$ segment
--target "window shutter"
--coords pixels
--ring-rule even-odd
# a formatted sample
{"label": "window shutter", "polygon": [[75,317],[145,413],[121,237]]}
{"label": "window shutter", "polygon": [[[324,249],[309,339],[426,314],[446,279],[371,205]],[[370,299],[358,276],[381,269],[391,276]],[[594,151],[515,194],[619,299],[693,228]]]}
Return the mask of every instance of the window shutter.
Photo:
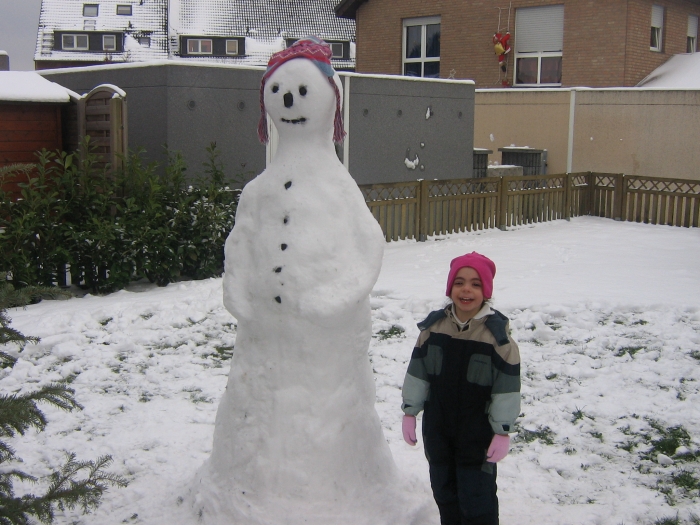
{"label": "window shutter", "polygon": [[688,25],[687,36],[690,37],[697,38],[698,22],[698,17],[694,15],[690,15],[688,18]]}
{"label": "window shutter", "polygon": [[663,28],[664,11],[664,7],[657,5],[652,5],[652,10],[651,27]]}
{"label": "window shutter", "polygon": [[542,6],[527,8],[520,8],[516,10],[516,33],[515,37],[516,51],[521,53],[534,52],[554,52],[563,51],[564,5],[554,5],[552,6]]}

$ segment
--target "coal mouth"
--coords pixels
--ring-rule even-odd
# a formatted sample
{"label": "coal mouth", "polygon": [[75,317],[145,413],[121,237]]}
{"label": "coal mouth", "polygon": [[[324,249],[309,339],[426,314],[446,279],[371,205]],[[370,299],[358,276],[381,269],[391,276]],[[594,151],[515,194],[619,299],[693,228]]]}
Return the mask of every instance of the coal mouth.
{"label": "coal mouth", "polygon": [[281,120],[286,123],[299,124],[305,123],[307,119],[305,117],[301,117],[301,118],[289,120],[289,119],[282,118]]}

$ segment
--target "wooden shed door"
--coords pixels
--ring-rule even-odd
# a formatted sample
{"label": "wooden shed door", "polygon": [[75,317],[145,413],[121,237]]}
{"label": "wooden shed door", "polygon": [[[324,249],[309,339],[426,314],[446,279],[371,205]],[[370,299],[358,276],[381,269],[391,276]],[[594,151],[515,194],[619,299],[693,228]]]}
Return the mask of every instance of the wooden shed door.
{"label": "wooden shed door", "polygon": [[96,147],[95,151],[99,156],[102,165],[110,164],[114,168],[122,167],[123,157],[127,155],[128,149],[126,128],[126,101],[124,96],[116,89],[110,86],[98,86],[84,97],[82,108],[78,109],[81,114],[81,136],[90,135],[92,144]]}

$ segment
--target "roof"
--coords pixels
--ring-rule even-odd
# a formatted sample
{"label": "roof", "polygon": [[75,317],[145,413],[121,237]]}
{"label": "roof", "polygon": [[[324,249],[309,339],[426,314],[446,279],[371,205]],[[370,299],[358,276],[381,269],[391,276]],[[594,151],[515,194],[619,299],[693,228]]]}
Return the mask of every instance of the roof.
{"label": "roof", "polygon": [[[350,60],[333,60],[333,66],[339,69],[354,68],[355,21],[336,17],[334,9],[339,0],[63,0],[42,0],[35,60],[87,62],[135,62],[147,60],[178,59],[178,36],[245,37],[246,57],[188,57],[183,59],[189,61],[219,62],[253,65],[266,65],[271,54],[286,47],[286,40],[315,35],[325,40],[353,42]],[[117,53],[54,51],[54,31],[84,31],[86,22],[95,22],[94,31],[116,31],[125,33],[125,51]],[[98,17],[83,17],[83,3],[99,5]],[[132,16],[116,15],[117,5],[132,5]],[[139,44],[138,37],[150,36],[150,47]]]}
{"label": "roof", "polygon": [[686,89],[700,89],[700,53],[693,53],[691,54],[680,54],[672,56],[669,60],[657,68],[638,84],[638,87],[673,88]]}
{"label": "roof", "polygon": [[337,16],[345,18],[355,19],[357,11],[362,3],[366,2],[368,0],[343,0],[336,6],[335,11]]}
{"label": "roof", "polygon": [[51,103],[69,103],[72,92],[61,86],[44,78],[37,73],[29,71],[0,71],[0,102],[28,102]]}

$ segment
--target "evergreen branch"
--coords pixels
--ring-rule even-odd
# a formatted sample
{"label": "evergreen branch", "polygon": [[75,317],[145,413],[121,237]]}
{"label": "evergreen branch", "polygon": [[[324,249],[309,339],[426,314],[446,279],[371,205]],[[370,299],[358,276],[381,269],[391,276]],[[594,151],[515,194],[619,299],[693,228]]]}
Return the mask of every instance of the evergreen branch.
{"label": "evergreen branch", "polygon": [[[75,461],[76,453],[69,453],[66,463],[60,470],[50,474],[51,484],[44,498],[51,503],[56,502],[59,509],[64,510],[65,508],[72,509],[80,505],[84,514],[98,507],[102,496],[109,486],[127,487],[128,482],[125,478],[102,470],[112,464],[112,457],[108,455],[99,457],[96,461]],[[85,470],[89,471],[87,477],[81,480],[74,479],[80,472]]]}
{"label": "evergreen branch", "polygon": [[[16,358],[5,352],[0,351],[0,369],[11,368],[13,367],[17,360]],[[0,344],[2,344],[2,338],[0,335]]]}
{"label": "evergreen branch", "polygon": [[61,384],[52,383],[34,392],[22,394],[0,395],[0,437],[11,437],[18,433],[23,435],[29,427],[33,427],[39,431],[43,431],[47,423],[46,419],[42,411],[35,404],[39,401],[48,403],[62,410],[70,411],[83,408],[72,396],[75,390]]}

